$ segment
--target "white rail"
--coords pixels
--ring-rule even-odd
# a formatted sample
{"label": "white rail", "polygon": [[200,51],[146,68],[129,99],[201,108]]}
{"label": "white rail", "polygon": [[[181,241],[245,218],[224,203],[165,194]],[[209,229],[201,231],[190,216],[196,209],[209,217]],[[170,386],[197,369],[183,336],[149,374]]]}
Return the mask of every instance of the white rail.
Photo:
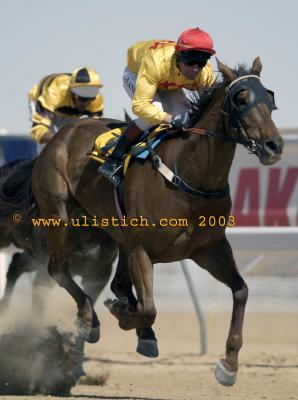
{"label": "white rail", "polygon": [[1,299],[4,293],[4,290],[6,282],[6,274],[7,268],[9,261],[9,257],[6,252],[1,251],[0,254],[0,299]]}
{"label": "white rail", "polygon": [[227,236],[234,250],[247,250],[249,249],[254,251],[283,250],[295,250],[298,246],[298,227],[249,227],[227,228]]}

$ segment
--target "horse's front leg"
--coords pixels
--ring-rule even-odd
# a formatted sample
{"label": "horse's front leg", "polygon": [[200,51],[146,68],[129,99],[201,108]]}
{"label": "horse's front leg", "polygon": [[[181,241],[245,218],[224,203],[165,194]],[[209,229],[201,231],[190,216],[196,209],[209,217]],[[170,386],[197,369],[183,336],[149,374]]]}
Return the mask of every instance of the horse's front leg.
{"label": "horse's front leg", "polygon": [[[153,266],[147,254],[143,254],[144,250],[139,248],[129,254],[131,255],[128,258],[120,245],[119,254],[119,258],[116,273],[111,284],[111,289],[118,299],[113,301],[109,300],[104,302],[114,316],[119,320],[119,326],[126,330],[136,328],[136,332],[138,337],[138,341],[137,352],[148,357],[158,357],[158,352],[157,341],[153,330],[150,324],[148,325],[147,319],[142,327],[143,314],[149,315],[149,320],[154,314],[153,323],[156,313],[153,301],[153,295],[152,291],[153,283]],[[132,280],[134,283],[138,297],[138,301],[135,297],[132,290]],[[137,289],[137,284],[140,289]]]}
{"label": "horse's front leg", "polygon": [[132,312],[136,312],[137,300],[134,295],[132,289],[132,282],[128,271],[127,260],[127,256],[122,246],[123,245],[119,245],[119,254],[117,266],[116,271],[110,286],[112,291],[118,299],[123,299],[122,303],[127,305],[127,308]]}
{"label": "horse's front leg", "polygon": [[248,288],[245,282],[239,273],[236,265],[230,245],[225,236],[220,241],[206,248],[198,249],[191,257],[198,265],[207,270],[217,279],[231,288],[233,296],[233,307],[232,316],[229,333],[226,344],[226,358],[221,360],[216,367],[215,374],[217,381],[224,385],[229,386],[235,384],[238,367],[238,354],[242,344],[242,335],[245,307],[248,296]]}
{"label": "horse's front leg", "polygon": [[79,333],[83,339],[90,343],[94,343],[98,341],[100,336],[99,329],[99,321],[93,307],[91,299],[75,282],[72,277],[68,267],[68,263],[65,255],[67,251],[67,227],[59,228],[48,230],[47,234],[50,259],[48,267],[48,271],[51,277],[73,297],[76,302],[78,310],[78,318],[77,322],[79,330]]}

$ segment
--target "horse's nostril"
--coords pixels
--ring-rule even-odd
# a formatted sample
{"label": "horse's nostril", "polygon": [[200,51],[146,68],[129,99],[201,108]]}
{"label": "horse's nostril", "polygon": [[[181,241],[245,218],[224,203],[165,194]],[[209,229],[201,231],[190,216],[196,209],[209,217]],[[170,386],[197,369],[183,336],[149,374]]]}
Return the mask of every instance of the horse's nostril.
{"label": "horse's nostril", "polygon": [[270,141],[266,141],[265,144],[266,147],[275,153],[282,153],[283,143],[278,140],[277,141],[271,140]]}
{"label": "horse's nostril", "polygon": [[277,147],[278,147],[274,141],[266,141],[266,143],[265,143],[267,147],[275,152],[277,151]]}

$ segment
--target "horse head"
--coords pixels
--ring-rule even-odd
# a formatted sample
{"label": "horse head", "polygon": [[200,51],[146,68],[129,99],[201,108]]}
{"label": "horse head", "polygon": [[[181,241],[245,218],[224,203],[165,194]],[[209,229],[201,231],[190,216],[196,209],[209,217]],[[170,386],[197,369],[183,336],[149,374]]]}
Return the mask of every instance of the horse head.
{"label": "horse head", "polygon": [[284,142],[277,129],[271,117],[272,111],[277,109],[274,98],[274,93],[263,86],[260,80],[260,74],[262,69],[262,65],[259,57],[254,60],[250,71],[244,71],[241,67],[237,71],[229,68],[217,59],[218,68],[223,77],[226,88],[226,97],[223,111],[225,115],[225,125],[227,133],[234,138],[236,142],[243,144],[252,153],[256,154],[263,165],[272,165],[281,159]]}

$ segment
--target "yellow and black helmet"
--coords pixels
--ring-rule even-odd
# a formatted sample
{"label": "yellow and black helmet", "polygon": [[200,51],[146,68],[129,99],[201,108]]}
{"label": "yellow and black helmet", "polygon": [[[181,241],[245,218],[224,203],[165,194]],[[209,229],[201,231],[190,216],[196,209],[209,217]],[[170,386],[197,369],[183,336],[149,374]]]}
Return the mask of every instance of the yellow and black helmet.
{"label": "yellow and black helmet", "polygon": [[74,70],[71,75],[70,82],[70,88],[71,92],[81,97],[89,98],[93,98],[97,96],[99,92],[99,90],[102,86],[99,74],[91,67],[81,67]]}

